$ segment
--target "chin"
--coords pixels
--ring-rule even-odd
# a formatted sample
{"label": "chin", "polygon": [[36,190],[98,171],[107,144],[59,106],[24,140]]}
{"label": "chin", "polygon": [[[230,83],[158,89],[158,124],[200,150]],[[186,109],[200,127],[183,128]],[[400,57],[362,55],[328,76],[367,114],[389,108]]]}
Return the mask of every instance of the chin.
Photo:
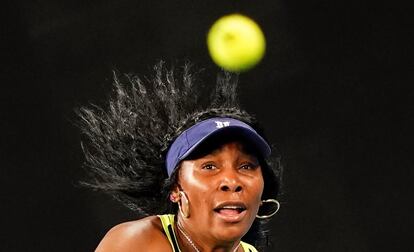
{"label": "chin", "polygon": [[216,229],[214,234],[218,240],[227,241],[234,241],[240,239],[248,232],[249,229],[250,228],[244,225],[234,225],[232,226],[220,227]]}

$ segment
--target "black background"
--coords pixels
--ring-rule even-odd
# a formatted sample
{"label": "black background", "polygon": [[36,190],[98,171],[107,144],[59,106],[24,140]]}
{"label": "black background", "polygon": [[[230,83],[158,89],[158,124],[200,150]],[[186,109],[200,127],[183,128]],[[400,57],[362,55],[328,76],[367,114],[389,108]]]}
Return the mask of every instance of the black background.
{"label": "black background", "polygon": [[285,169],[281,211],[272,221],[273,246],[269,251],[401,251],[409,240],[412,221],[411,194],[412,172],[410,139],[413,110],[410,106],[414,96],[411,77],[413,68],[411,50],[413,43],[408,7],[398,3],[380,2],[326,0],[306,1],[293,0],[251,1],[151,1],[127,0],[59,1],[5,2],[1,8],[5,19],[1,25],[2,54],[1,79],[1,206],[0,251],[92,251],[108,229],[118,223],[136,217],[109,197],[75,186],[83,176],[79,130],[72,124],[76,119],[74,108],[91,103],[103,104],[111,89],[112,70],[149,75],[153,64],[162,59],[175,64],[189,58],[213,78],[219,69],[210,60],[205,43],[206,33],[213,22],[222,15],[238,12],[250,16],[260,24],[267,38],[267,53],[260,65],[240,76],[240,97],[243,107],[255,114],[264,123],[269,138],[282,153]]}

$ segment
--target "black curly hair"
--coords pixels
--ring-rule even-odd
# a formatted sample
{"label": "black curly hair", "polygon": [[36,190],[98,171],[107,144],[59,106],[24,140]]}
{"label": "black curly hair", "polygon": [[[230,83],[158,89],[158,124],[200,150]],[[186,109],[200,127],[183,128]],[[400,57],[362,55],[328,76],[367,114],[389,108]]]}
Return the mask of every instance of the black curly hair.
{"label": "black curly hair", "polygon": [[[212,90],[208,90],[211,85],[205,86],[199,85],[189,63],[178,69],[167,69],[163,60],[154,66],[155,74],[152,78],[147,78],[143,81],[135,75],[127,74],[120,76],[114,74],[114,95],[110,98],[108,107],[104,108],[94,105],[80,108],[77,113],[80,118],[79,126],[83,134],[83,139],[81,144],[85,157],[85,165],[88,175],[88,179],[80,183],[89,187],[106,192],[117,199],[140,216],[170,213],[177,213],[177,206],[168,200],[169,193],[177,182],[177,171],[169,177],[165,168],[165,157],[169,147],[178,135],[196,123],[212,117],[229,117],[245,122],[254,128],[258,133],[264,137],[262,129],[253,116],[239,108],[237,97],[238,75],[222,71],[218,76],[216,85]],[[278,155],[268,160],[259,157],[265,181],[264,186],[263,198],[276,198],[279,190],[281,169]],[[268,244],[268,235],[264,227],[266,221],[257,219],[243,239],[260,249]],[[212,93],[209,99],[204,99],[208,93]]]}

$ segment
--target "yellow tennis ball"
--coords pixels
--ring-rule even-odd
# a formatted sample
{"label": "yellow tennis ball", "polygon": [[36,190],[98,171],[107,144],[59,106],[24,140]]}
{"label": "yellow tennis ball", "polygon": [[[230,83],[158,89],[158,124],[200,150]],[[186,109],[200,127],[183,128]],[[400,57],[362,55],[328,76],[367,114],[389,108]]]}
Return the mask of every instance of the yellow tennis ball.
{"label": "yellow tennis ball", "polygon": [[221,67],[227,70],[235,72],[243,72],[255,66],[264,57],[266,44],[264,34],[258,25],[251,18],[238,14],[231,14],[218,19],[212,26],[209,31],[207,37],[207,43],[209,52],[214,62]]}

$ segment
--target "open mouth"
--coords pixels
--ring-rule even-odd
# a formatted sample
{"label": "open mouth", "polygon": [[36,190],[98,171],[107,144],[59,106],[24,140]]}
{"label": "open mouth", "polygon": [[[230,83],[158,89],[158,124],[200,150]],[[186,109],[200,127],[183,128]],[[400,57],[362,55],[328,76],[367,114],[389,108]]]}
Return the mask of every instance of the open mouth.
{"label": "open mouth", "polygon": [[242,203],[237,202],[235,203],[228,202],[224,202],[213,209],[215,213],[217,213],[218,217],[219,217],[226,222],[237,222],[241,220],[245,215],[247,207]]}
{"label": "open mouth", "polygon": [[225,206],[227,207],[218,208],[214,209],[215,212],[223,214],[239,214],[244,211],[246,210],[246,208],[234,206]]}

